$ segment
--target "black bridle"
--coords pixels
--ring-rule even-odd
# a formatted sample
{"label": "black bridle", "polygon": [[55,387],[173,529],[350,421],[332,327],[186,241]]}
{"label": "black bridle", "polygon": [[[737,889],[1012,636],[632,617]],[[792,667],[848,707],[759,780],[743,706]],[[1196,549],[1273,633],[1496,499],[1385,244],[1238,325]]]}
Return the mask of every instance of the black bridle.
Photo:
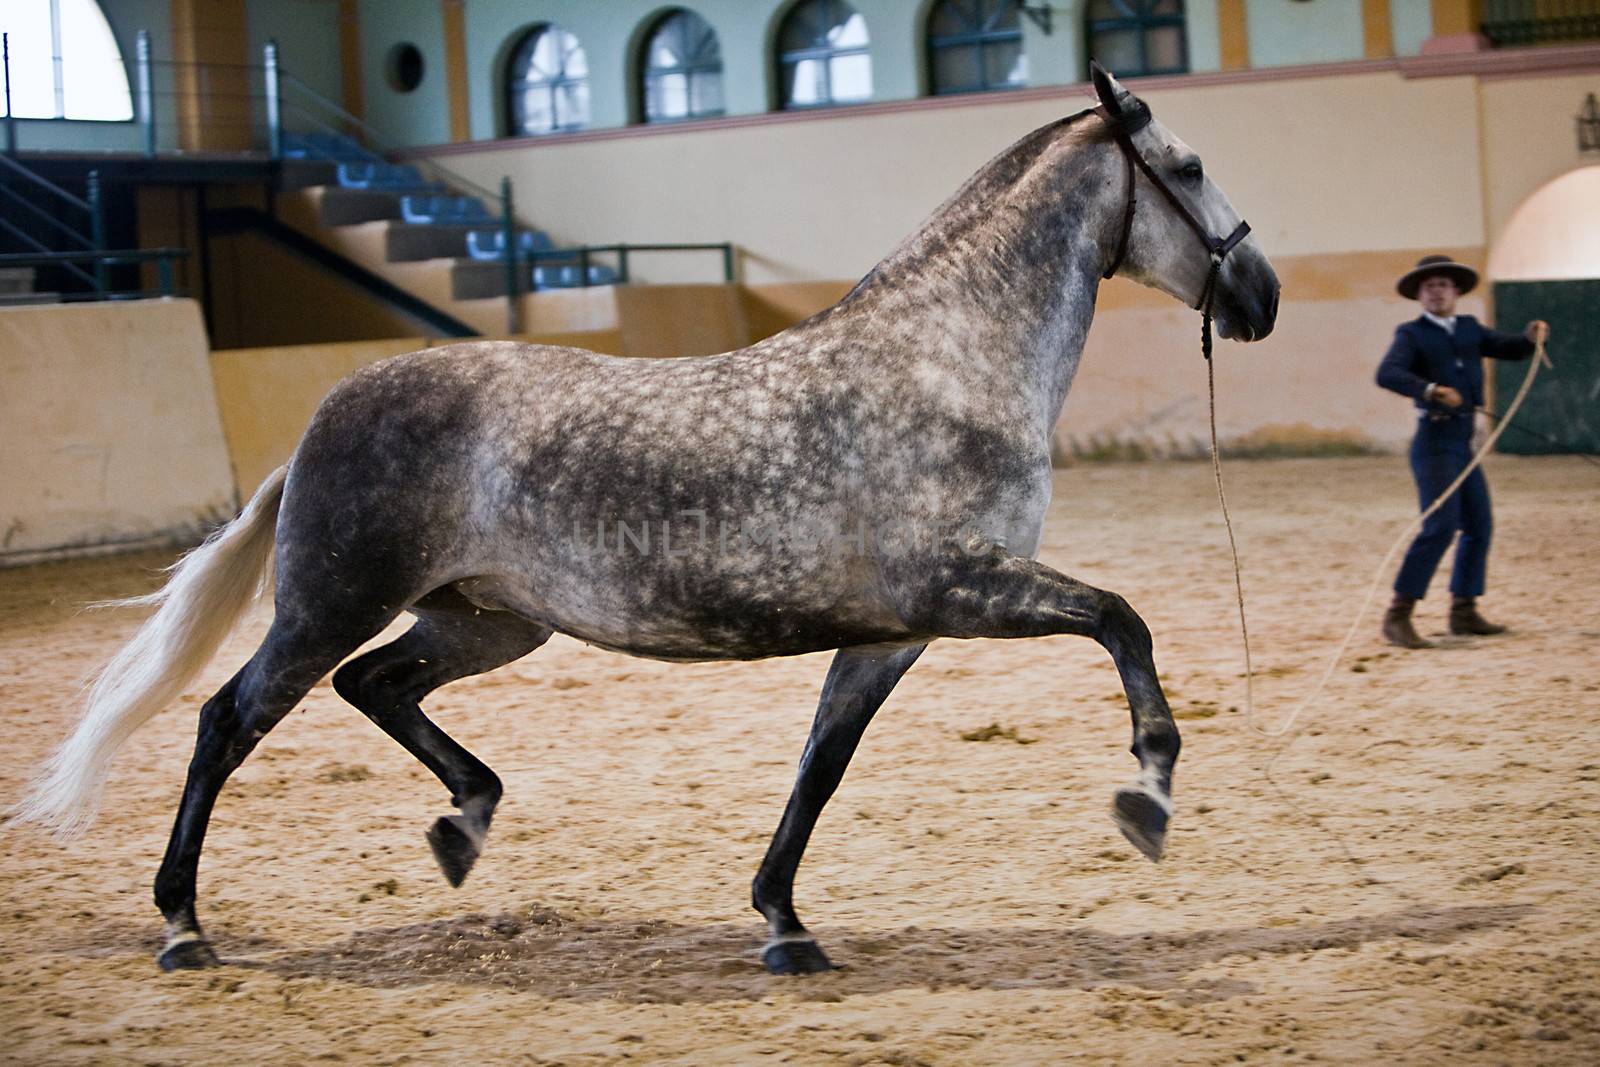
{"label": "black bridle", "polygon": [[1153,118],[1147,106],[1130,113],[1122,109],[1111,92],[1096,78],[1096,88],[1102,102],[1094,111],[1108,126],[1126,159],[1126,208],[1117,250],[1103,277],[1111,278],[1121,265],[1126,253],[1136,208],[1135,165],[1142,171],[1150,182],[1171,204],[1208,249],[1210,257],[1209,272],[1196,309],[1202,311],[1202,353],[1208,361],[1211,357],[1211,307],[1217,281],[1224,259],[1250,232],[1250,225],[1242,220],[1226,238],[1215,238],[1142,156],[1132,143],[1132,135],[1147,126]]}

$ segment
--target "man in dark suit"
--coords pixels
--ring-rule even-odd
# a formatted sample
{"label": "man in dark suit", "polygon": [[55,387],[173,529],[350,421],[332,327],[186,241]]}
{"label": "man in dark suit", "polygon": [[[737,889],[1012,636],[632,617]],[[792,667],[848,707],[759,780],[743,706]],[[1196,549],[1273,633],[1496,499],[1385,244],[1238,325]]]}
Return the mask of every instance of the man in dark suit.
{"label": "man in dark suit", "polygon": [[[1421,302],[1423,316],[1399,326],[1377,373],[1378,385],[1413,399],[1421,414],[1409,456],[1424,511],[1471,463],[1475,412],[1484,403],[1482,357],[1517,360],[1529,358],[1535,350],[1535,339],[1548,335],[1548,324],[1534,319],[1522,336],[1487,329],[1471,316],[1455,314],[1456,301],[1478,284],[1475,270],[1441,255],[1426,256],[1396,284],[1400,295]],[[1485,620],[1477,611],[1476,598],[1483,594],[1492,522],[1488,485],[1480,466],[1426,522],[1408,550],[1394,584],[1395,597],[1384,618],[1382,634],[1390,643],[1407,648],[1432,647],[1413,627],[1412,614],[1416,601],[1423,597],[1436,568],[1459,529],[1451,584],[1450,633],[1492,636],[1506,629]]]}

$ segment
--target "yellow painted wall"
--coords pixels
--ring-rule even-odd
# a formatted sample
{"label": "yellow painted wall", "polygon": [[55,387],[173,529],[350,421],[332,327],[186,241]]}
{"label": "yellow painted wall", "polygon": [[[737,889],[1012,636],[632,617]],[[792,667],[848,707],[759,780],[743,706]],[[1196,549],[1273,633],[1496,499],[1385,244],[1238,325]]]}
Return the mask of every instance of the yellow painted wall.
{"label": "yellow painted wall", "polygon": [[12,564],[118,544],[147,544],[195,540],[208,525],[232,515],[235,497],[214,390],[207,367],[207,341],[197,304],[178,299],[115,303],[28,306],[0,309],[0,487],[0,564]]}
{"label": "yellow painted wall", "polygon": [[674,285],[622,286],[615,289],[623,351],[629,356],[670,356],[714,354],[742,347],[750,334],[744,322],[742,302],[735,286],[724,284],[707,285]]}
{"label": "yellow painted wall", "polygon": [[836,303],[846,295],[855,283],[850,281],[822,281],[740,286],[744,318],[751,342],[773,335]]}

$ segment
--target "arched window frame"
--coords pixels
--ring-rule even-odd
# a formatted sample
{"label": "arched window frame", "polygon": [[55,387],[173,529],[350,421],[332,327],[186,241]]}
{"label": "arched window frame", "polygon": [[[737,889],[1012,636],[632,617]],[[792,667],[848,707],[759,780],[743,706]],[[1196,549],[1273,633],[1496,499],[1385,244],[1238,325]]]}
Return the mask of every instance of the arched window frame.
{"label": "arched window frame", "polygon": [[[1113,72],[1120,77],[1175,74],[1188,72],[1187,20],[1184,0],[1090,0],[1085,9],[1085,35],[1086,53],[1089,58],[1102,59],[1096,47],[1096,39],[1099,34],[1132,31],[1136,33],[1140,60],[1137,69],[1130,69],[1127,64],[1117,64]],[[1151,67],[1149,59],[1149,38],[1152,31],[1163,31],[1177,28],[1180,60],[1175,67]],[[1097,17],[1095,9],[1098,4],[1106,4],[1118,10],[1114,16]],[[1175,7],[1176,11],[1161,11],[1157,9],[1168,6]]]}
{"label": "arched window frame", "polygon": [[[777,26],[774,48],[774,67],[777,77],[778,107],[783,110],[805,110],[849,105],[866,102],[872,95],[859,99],[840,99],[834,94],[832,80],[832,64],[834,60],[861,55],[867,60],[869,86],[871,77],[870,31],[866,30],[864,16],[846,0],[800,0],[786,11]],[[822,62],[825,91],[815,102],[798,102],[789,97],[787,69],[807,61]],[[807,12],[820,12],[822,16],[816,24],[827,27],[806,46],[784,48],[784,38],[790,25]],[[862,26],[867,39],[863,44],[838,47],[827,41],[827,34],[834,28],[845,25],[852,16],[862,18]]]}
{"label": "arched window frame", "polygon": [[[504,91],[506,131],[509,136],[541,136],[587,129],[591,118],[587,56],[580,39],[556,23],[546,22],[530,27],[517,38],[507,59],[504,81]],[[529,85],[548,92],[552,125],[546,129],[532,130],[527,127],[520,101]],[[533,61],[541,38],[550,33],[559,34],[558,68],[553,72],[541,71],[533,72]],[[569,90],[581,90],[583,102],[582,114],[567,122],[561,122],[563,94]],[[531,72],[542,76],[537,78],[527,76]]]}
{"label": "arched window frame", "polygon": [[[50,80],[52,106],[46,110],[18,110],[14,117],[0,89],[0,115],[25,120],[124,122],[134,119],[133,99],[127,64],[112,26],[97,0],[67,0],[69,12],[62,12],[63,0],[47,0],[50,41],[48,42],[49,74],[29,71],[18,50],[29,46],[18,38],[11,19],[0,21],[0,30],[10,33],[12,102],[20,102],[19,82],[33,74],[38,81]],[[79,44],[102,43],[110,46],[106,53],[90,56],[75,54],[68,44],[67,32],[70,27],[72,40]],[[92,70],[99,91],[85,102],[81,90]],[[46,0],[35,0],[31,6],[42,10]],[[72,87],[75,81],[81,91],[75,93]],[[91,29],[88,35],[82,34],[86,25]]]}
{"label": "arched window frame", "polygon": [[[669,10],[653,20],[640,46],[637,97],[639,119],[649,125],[723,116],[726,112],[722,78],[723,66],[718,35],[709,22],[691,9],[680,7]],[[652,84],[677,75],[686,80],[687,112],[681,115],[651,114]],[[680,63],[668,66],[655,66],[652,62],[656,44],[662,34],[675,28],[695,37]],[[697,81],[715,78],[717,106],[697,109],[694,105]]]}
{"label": "arched window frame", "polygon": [[[929,8],[925,26],[925,36],[929,92],[933,95],[1012,89],[1027,86],[1026,54],[1023,50],[1019,6],[1015,0],[939,0]],[[938,55],[958,49],[970,49],[974,54],[977,81],[961,84],[940,84]],[[1021,77],[997,79],[991,78],[989,60],[993,54],[1016,45],[1021,61]],[[953,8],[968,26],[962,33],[935,34],[934,28],[941,11]]]}

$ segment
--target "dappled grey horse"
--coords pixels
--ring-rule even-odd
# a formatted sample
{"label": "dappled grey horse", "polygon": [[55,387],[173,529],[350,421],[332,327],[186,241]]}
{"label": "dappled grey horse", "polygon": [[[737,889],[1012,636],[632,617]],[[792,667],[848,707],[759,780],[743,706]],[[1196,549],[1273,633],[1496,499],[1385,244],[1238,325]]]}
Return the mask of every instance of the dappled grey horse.
{"label": "dappled grey horse", "polygon": [[[261,739],[332,669],[334,689],[427,766],[447,787],[458,813],[438,819],[427,836],[447,880],[459,885],[477,859],[503,788],[496,775],[425,716],[418,703],[438,686],[515,661],[560,632],[601,648],[669,660],[751,659],[836,649],[791,798],[753,884],[753,903],[771,926],[763,960],[774,973],[816,972],[832,966],[795,914],[791,889],[804,847],[873,714],[933,638],[1091,636],[1113,656],[1131,707],[1138,779],[1115,793],[1111,813],[1128,839],[1153,861],[1162,855],[1179,739],[1153,664],[1151,634],[1125,600],[1056,572],[1034,560],[1051,491],[1050,441],[1089,329],[1099,280],[1114,270],[1214,314],[1220,335],[1247,341],[1267,335],[1276,317],[1278,279],[1196,157],[1104,72],[1094,71],[1102,106],[1040,128],[992,160],[834,308],[744,350],[705,358],[627,359],[522,343],[468,342],[397,357],[354,373],[325,398],[287,467],[271,474],[236,520],[177,565],[167,587],[143,600],[159,608],[96,680],[81,722],[17,814],[69,830],[91,818],[114,749],[179,692],[213,654],[275,562],[275,617],[261,647],[202,708],[195,753],[154,894],[167,925],[163,968],[215,965],[196,918],[196,872],[207,822],[220,788]],[[401,638],[339,665],[404,611],[417,620]]]}

